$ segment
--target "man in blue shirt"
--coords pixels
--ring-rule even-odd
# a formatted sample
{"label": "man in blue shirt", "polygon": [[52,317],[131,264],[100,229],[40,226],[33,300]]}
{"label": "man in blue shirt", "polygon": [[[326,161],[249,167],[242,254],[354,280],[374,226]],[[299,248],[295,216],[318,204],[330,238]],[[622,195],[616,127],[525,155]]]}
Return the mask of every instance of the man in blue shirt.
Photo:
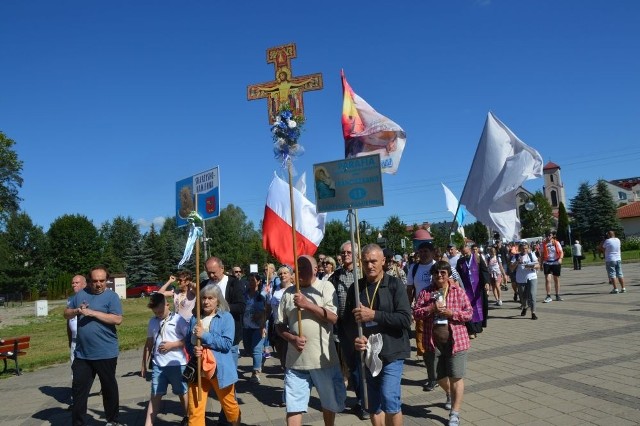
{"label": "man in blue shirt", "polygon": [[116,326],[122,323],[122,306],[118,295],[112,291],[107,291],[108,272],[105,267],[99,266],[91,270],[88,286],[71,297],[64,313],[66,320],[77,316],[77,337],[74,361],[72,365],[73,376],[72,389],[73,400],[72,421],[72,426],[82,426],[86,424],[85,417],[87,410],[87,401],[94,380],[97,373],[101,384],[107,426],[118,426],[119,406],[119,392],[116,376],[116,369],[119,350]]}

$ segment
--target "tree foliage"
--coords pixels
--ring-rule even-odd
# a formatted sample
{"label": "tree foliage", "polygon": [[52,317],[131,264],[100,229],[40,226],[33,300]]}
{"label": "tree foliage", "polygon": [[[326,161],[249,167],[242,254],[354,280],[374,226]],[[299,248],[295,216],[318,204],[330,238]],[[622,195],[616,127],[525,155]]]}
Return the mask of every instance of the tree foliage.
{"label": "tree foliage", "polygon": [[339,253],[340,247],[344,242],[349,240],[350,238],[349,232],[342,221],[334,219],[325,224],[325,233],[323,239],[318,248],[317,252],[325,254],[335,258]]}
{"label": "tree foliage", "polygon": [[470,224],[464,225],[465,237],[475,242],[480,245],[486,243],[489,239],[489,233],[487,227],[479,221]]}
{"label": "tree foliage", "polygon": [[141,239],[141,234],[137,225],[131,217],[118,216],[111,222],[107,221],[101,227],[99,233],[103,241],[102,264],[108,268],[111,273],[123,273],[125,270],[125,258],[133,244]]}
{"label": "tree foliage", "polygon": [[148,283],[157,281],[156,270],[153,261],[153,255],[147,248],[141,238],[136,241],[132,241],[131,245],[127,251],[125,258],[125,269],[127,276],[127,284]]}
{"label": "tree foliage", "polygon": [[558,216],[557,237],[559,241],[564,242],[564,245],[572,245],[571,236],[569,232],[569,217],[566,209],[563,202],[560,202],[559,205]]}
{"label": "tree foliage", "polygon": [[595,234],[601,238],[609,231],[613,230],[622,240],[624,238],[623,229],[617,217],[617,206],[608,188],[606,181],[602,180],[599,180],[596,185],[593,199],[594,211],[598,213],[593,216],[591,221]]}
{"label": "tree foliage", "polygon": [[401,240],[410,236],[407,230],[407,225],[400,220],[399,216],[395,215],[392,215],[383,226],[382,231],[383,236],[386,240],[386,246],[396,253],[400,253],[405,250],[401,247]]}
{"label": "tree foliage", "polygon": [[582,182],[579,187],[576,196],[570,200],[570,206],[573,218],[572,223],[573,237],[580,240],[585,249],[591,249],[595,247],[599,241],[599,239],[594,229],[592,222],[596,213],[593,199],[593,195],[588,182]]}
{"label": "tree foliage", "polygon": [[46,237],[41,227],[34,225],[30,217],[25,213],[11,213],[8,218],[4,231],[0,232],[0,282],[0,292],[4,293],[8,292],[12,293],[17,292],[23,293],[43,290],[45,286],[43,282],[47,262],[46,249]]}
{"label": "tree foliage", "polygon": [[554,219],[551,206],[546,198],[541,191],[536,191],[531,198],[531,201],[535,204],[535,208],[529,212],[522,205],[520,208],[521,232],[521,237],[537,237],[543,235],[554,227]]}
{"label": "tree foliage", "polygon": [[101,262],[101,241],[97,229],[87,217],[82,215],[64,215],[54,220],[47,233],[49,260],[55,275],[65,272],[75,274],[85,274],[94,266]]}
{"label": "tree foliage", "polygon": [[20,199],[18,195],[18,189],[22,186],[23,180],[21,176],[22,167],[23,163],[19,159],[17,154],[13,148],[15,141],[7,137],[4,133],[0,131],[0,224],[5,223],[10,214],[18,212]]}
{"label": "tree foliage", "polygon": [[585,249],[590,250],[594,249],[601,241],[606,232],[612,230],[619,236],[623,238],[622,226],[617,218],[617,208],[605,181],[599,180],[595,186],[595,188],[591,188],[587,181],[580,184],[577,195],[570,202],[573,217],[572,226],[574,237],[580,240]]}
{"label": "tree foliage", "polygon": [[266,254],[261,248],[261,238],[257,231],[254,230],[252,223],[247,221],[246,215],[241,208],[231,204],[220,211],[220,217],[207,221],[207,235],[210,239],[210,255],[218,257],[222,260],[226,269],[235,264],[245,266],[254,263],[260,264],[265,262],[267,258]]}

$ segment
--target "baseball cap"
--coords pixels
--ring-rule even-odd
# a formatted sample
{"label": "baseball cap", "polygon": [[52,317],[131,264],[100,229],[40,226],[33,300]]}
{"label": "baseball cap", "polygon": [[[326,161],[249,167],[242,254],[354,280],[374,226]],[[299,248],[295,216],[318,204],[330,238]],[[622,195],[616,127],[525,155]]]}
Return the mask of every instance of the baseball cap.
{"label": "baseball cap", "polygon": [[398,262],[402,261],[402,256],[398,254],[393,257],[394,262],[395,261]]}
{"label": "baseball cap", "polygon": [[390,248],[386,248],[383,250],[383,254],[385,258],[390,258],[394,256],[394,254],[393,250],[389,249]]}
{"label": "baseball cap", "polygon": [[418,249],[427,249],[433,251],[434,249],[433,243],[429,241],[424,241],[426,242],[422,242],[418,247]]}

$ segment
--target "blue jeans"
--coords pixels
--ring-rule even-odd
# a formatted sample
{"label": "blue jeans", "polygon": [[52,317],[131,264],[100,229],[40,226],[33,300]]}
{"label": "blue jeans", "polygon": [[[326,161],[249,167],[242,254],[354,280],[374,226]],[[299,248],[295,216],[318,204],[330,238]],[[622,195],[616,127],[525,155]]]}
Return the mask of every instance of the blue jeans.
{"label": "blue jeans", "polygon": [[262,366],[262,356],[263,346],[262,331],[261,329],[247,328],[243,328],[243,343],[245,354],[246,355],[252,354],[253,362],[253,371],[260,371]]}
{"label": "blue jeans", "polygon": [[365,367],[367,377],[368,405],[368,413],[377,414],[383,411],[386,413],[393,414],[401,412],[401,383],[404,361],[402,358],[388,363],[384,364],[382,370],[378,376],[373,378],[368,368]]}

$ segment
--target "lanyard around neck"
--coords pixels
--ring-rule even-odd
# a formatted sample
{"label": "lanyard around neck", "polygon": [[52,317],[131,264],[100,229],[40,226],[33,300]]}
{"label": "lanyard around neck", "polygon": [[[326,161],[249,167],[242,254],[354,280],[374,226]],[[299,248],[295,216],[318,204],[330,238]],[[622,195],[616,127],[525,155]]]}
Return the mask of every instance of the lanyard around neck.
{"label": "lanyard around neck", "polygon": [[373,304],[372,304],[375,300],[376,295],[380,284],[382,280],[382,277],[376,284],[376,286],[374,290],[373,296],[370,298],[368,289],[368,285],[365,289],[365,293],[367,298],[368,304],[370,309],[373,309]]}

